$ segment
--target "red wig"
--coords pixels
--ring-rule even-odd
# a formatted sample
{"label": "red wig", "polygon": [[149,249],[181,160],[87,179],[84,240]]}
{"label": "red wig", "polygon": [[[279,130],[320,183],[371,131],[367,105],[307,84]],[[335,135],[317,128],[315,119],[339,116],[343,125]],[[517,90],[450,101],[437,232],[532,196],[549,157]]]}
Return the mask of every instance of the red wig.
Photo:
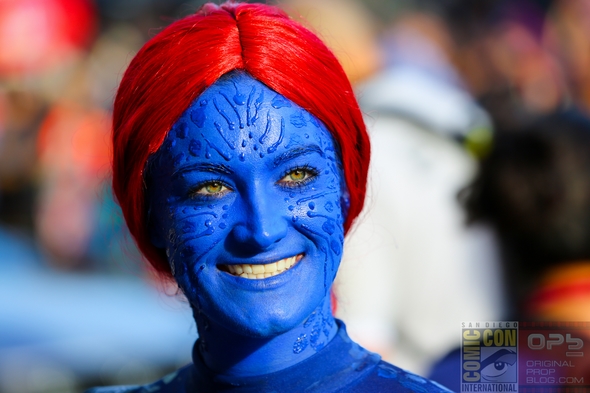
{"label": "red wig", "polygon": [[113,126],[113,188],[129,228],[143,254],[158,272],[170,276],[170,268],[164,251],[153,246],[149,238],[147,210],[143,172],[149,155],[157,151],[168,132],[181,115],[202,92],[224,74],[237,69],[246,71],[251,76],[311,113],[324,123],[340,148],[345,179],[350,195],[350,203],[344,229],[348,230],[364,204],[370,147],[363,119],[349,82],[342,68],[330,50],[312,33],[291,19],[278,8],[266,5],[229,2],[221,5],[206,4],[196,13],[173,23],[147,42],[134,58],[123,77],[114,103]]}

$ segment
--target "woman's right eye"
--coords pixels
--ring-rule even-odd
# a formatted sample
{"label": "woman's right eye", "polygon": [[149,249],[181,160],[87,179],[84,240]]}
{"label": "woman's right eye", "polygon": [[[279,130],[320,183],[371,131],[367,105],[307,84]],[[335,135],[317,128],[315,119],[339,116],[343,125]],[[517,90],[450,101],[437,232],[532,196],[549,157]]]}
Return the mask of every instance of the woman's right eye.
{"label": "woman's right eye", "polygon": [[230,188],[225,185],[221,182],[217,181],[212,181],[201,185],[201,186],[196,189],[191,193],[193,196],[208,197],[212,197],[224,195],[231,190]]}

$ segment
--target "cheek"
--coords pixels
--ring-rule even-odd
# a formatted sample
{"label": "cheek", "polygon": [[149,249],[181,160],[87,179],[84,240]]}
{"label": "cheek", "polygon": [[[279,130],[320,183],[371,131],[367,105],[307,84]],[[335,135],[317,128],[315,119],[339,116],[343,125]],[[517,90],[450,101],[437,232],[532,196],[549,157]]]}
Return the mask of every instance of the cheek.
{"label": "cheek", "polygon": [[177,277],[186,275],[188,273],[197,273],[202,270],[201,266],[205,261],[204,257],[210,253],[212,249],[224,239],[228,226],[226,222],[228,217],[226,205],[216,206],[215,205],[177,208],[171,211],[168,239],[168,257]]}
{"label": "cheek", "polygon": [[299,195],[291,197],[288,201],[294,226],[311,239],[321,252],[326,256],[327,260],[331,261],[330,268],[335,272],[342,253],[344,239],[342,210],[340,204],[340,199],[341,193],[339,187],[332,187],[331,184],[338,184],[336,177],[327,179],[330,186],[313,192],[306,196]]}

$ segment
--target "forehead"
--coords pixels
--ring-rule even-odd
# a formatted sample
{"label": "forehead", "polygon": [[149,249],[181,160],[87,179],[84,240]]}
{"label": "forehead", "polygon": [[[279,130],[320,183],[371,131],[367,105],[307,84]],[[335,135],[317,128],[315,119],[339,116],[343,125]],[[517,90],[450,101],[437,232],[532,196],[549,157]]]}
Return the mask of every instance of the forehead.
{"label": "forehead", "polygon": [[322,151],[335,153],[332,137],[323,124],[308,112],[245,73],[233,73],[223,77],[201,94],[183,114],[168,134],[162,149],[168,151],[181,149],[185,152],[174,160],[177,165],[184,160],[189,161],[190,156],[211,159],[219,157],[226,161],[237,159],[245,161],[255,155],[262,158],[267,155],[275,155],[283,149],[295,148],[300,145],[316,144]]}

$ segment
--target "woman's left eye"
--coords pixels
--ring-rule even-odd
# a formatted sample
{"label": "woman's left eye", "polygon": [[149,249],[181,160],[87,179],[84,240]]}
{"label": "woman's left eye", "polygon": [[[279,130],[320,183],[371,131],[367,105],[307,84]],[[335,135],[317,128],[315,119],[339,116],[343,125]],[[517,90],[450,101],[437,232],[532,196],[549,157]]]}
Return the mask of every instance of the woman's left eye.
{"label": "woman's left eye", "polygon": [[311,168],[296,168],[291,170],[287,173],[281,179],[278,183],[285,186],[290,187],[299,187],[304,185],[313,180],[317,176],[318,172]]}
{"label": "woman's left eye", "polygon": [[193,195],[206,197],[217,196],[223,195],[232,190],[220,181],[212,181],[207,183],[206,183],[199,187],[199,188],[192,192]]}

